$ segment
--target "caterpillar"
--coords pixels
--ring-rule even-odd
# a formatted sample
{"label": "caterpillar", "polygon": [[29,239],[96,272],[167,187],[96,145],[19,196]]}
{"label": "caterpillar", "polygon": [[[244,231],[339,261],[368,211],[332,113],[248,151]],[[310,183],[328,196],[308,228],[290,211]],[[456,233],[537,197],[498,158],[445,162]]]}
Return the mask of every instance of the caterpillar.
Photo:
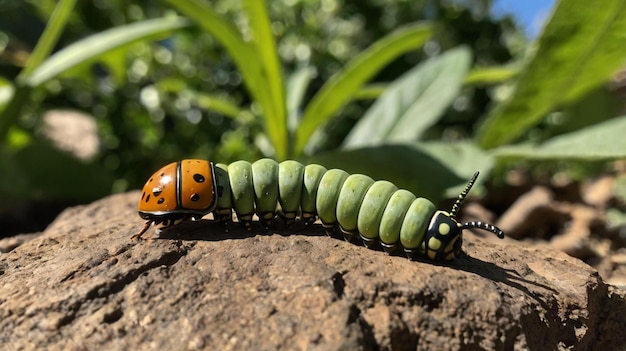
{"label": "caterpillar", "polygon": [[152,175],[144,185],[138,205],[139,216],[147,221],[139,233],[131,238],[138,241],[152,224],[168,227],[187,220],[197,220],[212,211],[217,221],[231,221],[233,209],[239,221],[245,228],[250,228],[254,213],[266,228],[270,226],[278,214],[289,225],[299,216],[307,226],[319,218],[328,232],[338,227],[346,240],[351,241],[358,235],[365,245],[370,248],[379,243],[387,253],[400,248],[411,258],[418,255],[434,260],[451,261],[462,253],[462,230],[476,228],[491,232],[503,239],[504,231],[491,224],[475,221],[460,224],[455,217],[463,201],[471,189],[478,176],[477,171],[456,200],[450,212],[438,210],[432,202],[384,180],[376,181],[363,174],[351,174],[339,169],[328,169],[318,164],[304,165],[296,161],[290,160],[279,163],[271,159],[262,159],[255,162],[237,161],[227,165],[203,160],[188,159],[166,165]]}

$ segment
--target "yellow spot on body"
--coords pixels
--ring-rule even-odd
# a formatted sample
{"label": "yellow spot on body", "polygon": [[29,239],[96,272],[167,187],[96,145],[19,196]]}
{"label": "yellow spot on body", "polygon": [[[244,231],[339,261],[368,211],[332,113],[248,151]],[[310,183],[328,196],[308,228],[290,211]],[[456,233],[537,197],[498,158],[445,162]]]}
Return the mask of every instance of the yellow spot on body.
{"label": "yellow spot on body", "polygon": [[436,252],[431,250],[428,250],[427,253],[429,257],[429,258],[434,260],[436,256]]}
{"label": "yellow spot on body", "polygon": [[450,228],[449,224],[445,223],[441,223],[438,228],[439,234],[444,235],[446,235],[450,233]]}
{"label": "yellow spot on body", "polygon": [[431,250],[437,251],[438,250],[441,248],[441,241],[435,238],[431,238],[428,242],[428,248]]}

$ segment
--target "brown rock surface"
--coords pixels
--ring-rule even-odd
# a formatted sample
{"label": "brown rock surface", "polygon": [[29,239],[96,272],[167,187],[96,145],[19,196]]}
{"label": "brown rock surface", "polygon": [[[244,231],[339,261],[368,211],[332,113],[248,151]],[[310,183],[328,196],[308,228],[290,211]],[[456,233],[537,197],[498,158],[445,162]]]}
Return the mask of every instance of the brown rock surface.
{"label": "brown rock surface", "polygon": [[305,229],[298,225],[291,229],[264,234],[258,225],[249,233],[234,225],[227,233],[220,224],[207,221],[185,223],[168,232],[138,244],[129,240],[143,225],[135,210],[137,191],[105,198],[89,205],[68,209],[40,236],[0,256],[0,350],[173,350],[196,349],[219,350],[358,350],[362,349],[475,350],[614,350],[623,347],[626,304],[623,291],[606,284],[594,269],[558,251],[525,248],[508,239],[494,244],[468,233],[463,247],[469,256],[446,266],[413,261],[324,236],[320,227]]}

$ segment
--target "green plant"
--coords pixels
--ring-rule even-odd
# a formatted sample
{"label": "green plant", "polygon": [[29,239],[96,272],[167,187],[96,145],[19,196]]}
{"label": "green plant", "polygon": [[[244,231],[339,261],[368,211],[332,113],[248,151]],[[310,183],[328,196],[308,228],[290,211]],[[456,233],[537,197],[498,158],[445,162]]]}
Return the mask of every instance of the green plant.
{"label": "green plant", "polygon": [[[622,117],[585,131],[579,129],[616,116],[613,111],[606,111],[600,116],[587,116],[585,121],[566,131],[576,134],[555,133],[555,128],[544,128],[542,143],[528,152],[527,144],[532,141],[532,128],[563,106],[571,106],[601,86],[624,64],[625,22],[626,7],[621,1],[613,1],[600,11],[590,13],[582,0],[563,0],[558,3],[550,20],[519,68],[500,68],[506,73],[490,80],[483,75],[482,83],[503,84],[501,90],[513,85],[512,92],[495,106],[479,129],[476,141],[428,142],[419,140],[444,114],[464,86],[464,80],[477,82],[480,71],[469,75],[471,53],[460,47],[421,64],[388,86],[384,93],[361,119],[347,137],[341,149],[311,158],[324,164],[393,180],[416,192],[441,194],[448,186],[462,182],[472,170],[463,166],[473,161],[473,168],[479,165],[488,172],[494,162],[515,156],[527,158],[613,159],[625,156],[624,139],[612,134],[610,143],[596,136],[614,127],[622,133],[625,123]],[[253,41],[247,43],[239,33],[197,0],[171,2],[176,8],[213,34],[226,46],[243,74],[248,88],[262,107],[266,131],[275,151],[275,157],[282,161],[286,156],[302,158],[306,150],[315,150],[316,138],[312,138],[364,85],[374,73],[392,58],[423,43],[430,33],[420,26],[410,27],[382,39],[351,61],[325,84],[303,108],[302,116],[287,123],[285,106],[301,106],[303,102],[285,95],[282,75],[264,4],[258,1],[244,1]],[[425,172],[420,169],[433,162],[439,163],[442,167]],[[582,142],[588,143],[580,153],[571,151]],[[252,62],[245,60],[252,52],[262,59]],[[459,147],[467,151],[464,160],[457,157]],[[513,148],[510,143],[520,139],[525,142]],[[415,40],[420,29],[424,40]],[[507,146],[487,151],[483,149],[502,145]]]}
{"label": "green plant", "polygon": [[[317,162],[385,179],[436,200],[444,194],[454,194],[477,168],[487,174],[495,164],[514,159],[530,160],[543,158],[607,160],[624,157],[624,139],[618,137],[626,124],[613,108],[616,100],[603,86],[624,63],[626,4],[613,0],[594,11],[587,11],[587,4],[580,0],[560,0],[540,37],[528,47],[526,57],[501,66],[480,58],[481,53],[440,38],[445,30],[435,22],[408,23],[389,33],[344,63],[326,80],[315,79],[315,66],[281,63],[265,1],[242,0],[242,11],[235,16],[227,16],[200,0],[167,0],[166,16],[121,25],[81,39],[48,57],[69,19],[75,0],[60,0],[46,29],[27,64],[16,80],[1,80],[3,91],[11,91],[10,98],[0,102],[0,139],[3,143],[3,184],[42,170],[24,157],[52,152],[48,144],[36,142],[34,136],[15,125],[24,108],[42,99],[46,85],[59,77],[85,77],[89,66],[96,63],[107,65],[113,78],[127,75],[124,58],[130,48],[175,35],[179,43],[189,45],[210,38],[223,46],[240,74],[248,95],[234,89],[226,95],[207,91],[207,84],[188,74],[146,76],[140,92],[134,83],[120,86],[106,98],[113,101],[102,118],[101,130],[121,152],[117,156],[93,160],[87,167],[104,178],[101,182],[72,182],[72,191],[89,195],[109,193],[115,178],[102,164],[122,164],[133,184],[137,184],[137,174],[146,175],[140,167],[184,154],[199,157],[257,157],[262,154],[281,160],[292,158]],[[478,89],[490,90],[495,98],[484,120],[466,121],[470,128],[462,131],[441,126],[456,123],[445,118]],[[440,55],[432,55],[390,83],[370,84],[383,70],[402,55],[414,52],[429,40],[449,43]],[[350,131],[338,150],[329,150],[329,135],[333,135],[336,118],[357,102],[379,97]],[[166,116],[179,114],[176,103],[181,102],[203,112],[214,111],[234,122],[216,127],[203,119],[197,124]],[[123,106],[114,104],[117,97],[141,94],[162,97],[162,108],[152,116],[151,107]],[[77,162],[58,171],[61,178],[79,179],[85,165]],[[22,188],[2,189],[18,197],[35,182],[35,178],[18,182]],[[193,139],[212,140],[195,149]],[[576,153],[571,145],[589,144]],[[172,8],[189,19],[171,15]],[[254,140],[256,148],[250,149],[246,140]],[[174,101],[163,98],[174,94]],[[183,73],[190,65],[180,66]],[[474,127],[479,133],[472,139]],[[148,64],[167,66],[145,60]],[[239,19],[236,27],[232,17]]]}

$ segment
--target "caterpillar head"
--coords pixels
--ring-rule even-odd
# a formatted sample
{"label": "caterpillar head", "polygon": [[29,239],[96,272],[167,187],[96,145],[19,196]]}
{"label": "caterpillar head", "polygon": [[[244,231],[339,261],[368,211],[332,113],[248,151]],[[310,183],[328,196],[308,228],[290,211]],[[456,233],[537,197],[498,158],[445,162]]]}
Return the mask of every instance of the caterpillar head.
{"label": "caterpillar head", "polygon": [[477,228],[492,232],[500,238],[504,238],[504,232],[494,225],[478,221],[474,221],[463,223],[458,222],[455,217],[463,201],[471,189],[478,176],[479,172],[476,172],[469,182],[464,190],[458,197],[453,207],[451,212],[443,211],[436,211],[433,216],[427,230],[421,249],[422,253],[431,259],[442,260],[452,260],[462,254],[462,233],[464,229]]}

